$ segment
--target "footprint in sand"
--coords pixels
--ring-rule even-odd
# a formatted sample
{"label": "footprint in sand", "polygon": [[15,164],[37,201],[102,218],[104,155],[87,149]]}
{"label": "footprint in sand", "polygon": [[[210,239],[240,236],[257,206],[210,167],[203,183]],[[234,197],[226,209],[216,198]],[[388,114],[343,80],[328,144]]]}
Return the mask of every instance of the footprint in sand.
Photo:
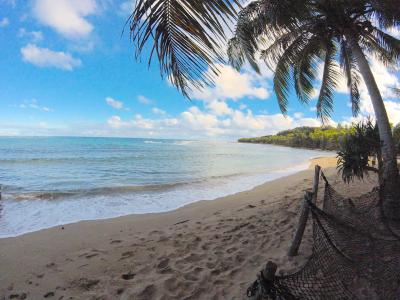
{"label": "footprint in sand", "polygon": [[216,264],[215,262],[207,262],[206,265],[207,268],[211,270],[215,268]]}
{"label": "footprint in sand", "polygon": [[[27,298],[27,294],[26,293],[22,293],[20,294],[13,294],[9,295],[9,299],[18,299],[18,300],[22,299],[22,300]],[[4,297],[3,299],[5,299]]]}
{"label": "footprint in sand", "polygon": [[148,234],[151,236],[152,235],[162,235],[166,234],[162,231],[156,230],[152,231]]}
{"label": "footprint in sand", "polygon": [[227,249],[227,253],[230,254],[238,250],[237,249],[236,247],[232,247],[232,248]]}
{"label": "footprint in sand", "polygon": [[170,237],[166,236],[163,235],[159,237],[158,242],[162,242],[167,241],[170,239],[168,238]]}
{"label": "footprint in sand", "polygon": [[48,292],[42,296],[45,298],[50,298],[55,296],[55,293],[51,291],[49,292]]}
{"label": "footprint in sand", "polygon": [[134,256],[134,252],[132,251],[128,251],[123,253],[122,252],[120,260],[128,259],[129,258],[133,256]]}
{"label": "footprint in sand", "polygon": [[153,299],[153,297],[156,292],[156,287],[152,284],[151,284],[147,286],[135,297],[135,299],[142,300]]}
{"label": "footprint in sand", "polygon": [[113,240],[109,243],[112,244],[118,244],[122,243],[122,240]]}
{"label": "footprint in sand", "polygon": [[[40,279],[43,278],[45,274],[43,273],[33,273],[36,277]],[[50,267],[50,264],[47,264],[46,267]]]}
{"label": "footprint in sand", "polygon": [[183,278],[186,280],[195,282],[199,280],[199,279],[196,275],[191,272],[184,274]]}
{"label": "footprint in sand", "polygon": [[98,256],[102,253],[104,254],[108,252],[106,251],[94,249],[89,249],[89,251],[86,251],[79,255],[79,257],[84,257],[88,259],[90,259],[94,257]]}
{"label": "footprint in sand", "polygon": [[246,258],[245,255],[241,254],[237,254],[235,257],[235,261],[238,263],[240,263],[244,262]]}
{"label": "footprint in sand", "polygon": [[53,262],[49,262],[51,263],[46,264],[46,268],[56,268],[56,264]]}
{"label": "footprint in sand", "polygon": [[127,273],[121,275],[122,279],[126,280],[130,280],[134,278],[136,275],[136,274],[130,271]]}
{"label": "footprint in sand", "polygon": [[95,257],[99,255],[98,253],[92,253],[85,256],[88,260],[89,259]]}
{"label": "footprint in sand", "polygon": [[77,286],[81,288],[82,289],[89,291],[92,287],[96,286],[100,281],[101,280],[96,279],[80,278],[80,279],[72,281],[72,283],[71,283],[73,286]]}
{"label": "footprint in sand", "polygon": [[157,265],[157,269],[164,269],[168,267],[170,259],[168,258],[161,258],[159,263]]}

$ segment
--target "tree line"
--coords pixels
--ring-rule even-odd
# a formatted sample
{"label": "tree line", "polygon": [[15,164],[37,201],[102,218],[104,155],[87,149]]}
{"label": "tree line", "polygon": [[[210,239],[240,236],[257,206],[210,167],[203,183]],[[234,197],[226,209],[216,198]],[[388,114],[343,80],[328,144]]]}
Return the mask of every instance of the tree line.
{"label": "tree line", "polygon": [[[247,138],[242,138],[238,140],[238,142],[245,143],[270,144],[284,146],[300,148],[316,149],[337,151],[341,149],[341,144],[344,140],[346,136],[351,135],[355,133],[357,124],[350,126],[345,126],[339,125],[336,127],[331,126],[315,127],[309,127],[305,126],[279,132],[275,135],[268,135],[259,137]],[[400,147],[400,123],[393,130],[393,134],[398,150]]]}

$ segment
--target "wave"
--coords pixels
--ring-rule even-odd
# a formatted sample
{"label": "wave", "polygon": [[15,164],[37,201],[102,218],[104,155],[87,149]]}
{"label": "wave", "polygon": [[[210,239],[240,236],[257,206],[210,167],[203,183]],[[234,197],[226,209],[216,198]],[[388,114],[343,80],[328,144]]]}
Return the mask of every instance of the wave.
{"label": "wave", "polygon": [[[226,180],[210,180],[210,178],[194,183],[183,183],[147,186],[132,186],[97,188],[86,190],[42,192],[25,193],[25,198],[31,196],[49,200],[67,196],[71,193],[79,196],[70,198],[66,201],[7,201],[6,196],[3,205],[3,214],[0,220],[0,238],[15,236],[34,231],[59,225],[73,223],[84,220],[93,220],[111,218],[131,214],[140,214],[166,212],[200,200],[210,200],[251,189],[258,185],[301,170],[307,167],[308,163],[303,164],[262,174],[247,174]],[[143,193],[136,192],[151,188],[161,190],[154,193],[147,191]],[[180,185],[185,185],[178,188],[164,189],[168,187],[175,187]],[[123,194],[124,190],[131,194]],[[110,195],[106,193],[120,193]]]}
{"label": "wave", "polygon": [[183,140],[185,141],[177,141],[172,144],[176,145],[183,146],[191,144],[192,144],[196,141],[187,140]]}
{"label": "wave", "polygon": [[97,157],[82,156],[72,157],[63,157],[41,158],[20,158],[0,159],[0,163],[5,164],[29,164],[33,165],[40,164],[63,163],[71,163],[84,162],[82,163],[89,162],[87,163],[95,162],[102,163],[106,162],[119,161],[128,161],[133,159],[142,158],[146,155],[141,153],[139,154],[135,154],[133,153],[127,156],[119,156]]}
{"label": "wave", "polygon": [[163,142],[159,141],[155,141],[147,140],[143,142],[146,144],[163,144]]}
{"label": "wave", "polygon": [[[161,184],[143,185],[131,185],[119,186],[99,187],[84,189],[67,190],[59,191],[61,190],[41,191],[29,191],[7,192],[8,188],[3,186],[4,192],[3,194],[5,199],[9,198],[16,201],[39,200],[45,200],[49,201],[54,200],[63,200],[69,198],[90,198],[98,196],[116,196],[125,194],[140,193],[146,193],[166,191],[178,188],[180,187],[206,183],[215,181],[219,182],[223,179],[228,179],[245,175],[240,173],[225,175],[217,176],[213,176],[206,178],[197,180],[181,182]],[[13,187],[14,191],[17,188]]]}

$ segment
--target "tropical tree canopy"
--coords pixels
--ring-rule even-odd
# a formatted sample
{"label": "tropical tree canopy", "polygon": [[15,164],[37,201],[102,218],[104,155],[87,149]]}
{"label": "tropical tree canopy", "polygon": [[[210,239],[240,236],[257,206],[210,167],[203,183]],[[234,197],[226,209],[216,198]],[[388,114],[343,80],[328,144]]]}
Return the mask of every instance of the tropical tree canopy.
{"label": "tropical tree canopy", "polygon": [[283,0],[277,1],[259,0],[251,3],[240,12],[235,35],[230,41],[228,51],[231,64],[239,70],[245,61],[249,61],[253,67],[257,62],[257,55],[261,52],[261,57],[275,73],[274,80],[274,88],[282,112],[286,113],[290,88],[292,81],[298,97],[302,102],[307,103],[314,93],[314,85],[317,79],[319,62],[323,62],[323,76],[317,106],[317,115],[324,120],[331,115],[333,107],[333,95],[339,79],[342,74],[336,62],[337,60],[346,77],[349,90],[353,113],[355,117],[359,112],[360,95],[359,90],[360,77],[357,62],[352,49],[353,43],[357,43],[365,53],[373,55],[386,65],[398,63],[400,56],[400,41],[387,33],[389,29],[400,25],[400,15],[399,4],[394,1],[350,0]]}
{"label": "tropical tree canopy", "polygon": [[[131,37],[136,46],[136,57],[138,58],[146,47],[147,41],[151,42],[148,61],[150,65],[155,52],[160,65],[161,74],[166,76],[185,96],[189,96],[188,91],[192,88],[202,88],[204,84],[209,85],[213,83],[213,76],[218,74],[217,64],[223,62],[225,54],[222,45],[226,38],[225,29],[233,24],[237,16],[237,10],[240,6],[239,0],[138,0],[135,8],[129,20]],[[211,72],[205,72],[210,68]]]}
{"label": "tropical tree canopy", "polygon": [[[378,53],[378,57],[387,64],[399,57],[399,41],[386,33],[386,29],[400,25],[400,6],[397,1],[383,0],[260,0],[251,3],[239,13],[235,35],[229,44],[230,62],[239,69],[246,60],[258,71],[257,57],[260,52],[266,63],[277,71],[274,86],[282,112],[286,112],[290,78],[294,77],[297,94],[302,101],[307,102],[313,90],[312,85],[316,72],[316,61],[320,59],[325,60],[324,78],[318,105],[318,113],[320,117],[328,116],[332,109],[332,95],[338,73],[332,61],[338,56],[348,78],[354,114],[359,110],[359,97],[358,88],[359,78],[352,54],[348,46],[349,41],[345,37],[348,32],[356,34],[364,50],[370,53]],[[244,0],[138,0],[129,21],[132,40],[135,44],[135,54],[138,59],[145,48],[149,64],[155,56],[160,63],[161,74],[167,77],[184,95],[189,96],[188,91],[193,88],[200,88],[213,83],[213,76],[218,74],[218,64],[224,61],[225,54],[223,44],[226,38],[225,29],[231,27]],[[305,50],[302,60],[295,58]],[[283,62],[276,66],[281,57]],[[296,62],[296,68],[289,67]]]}

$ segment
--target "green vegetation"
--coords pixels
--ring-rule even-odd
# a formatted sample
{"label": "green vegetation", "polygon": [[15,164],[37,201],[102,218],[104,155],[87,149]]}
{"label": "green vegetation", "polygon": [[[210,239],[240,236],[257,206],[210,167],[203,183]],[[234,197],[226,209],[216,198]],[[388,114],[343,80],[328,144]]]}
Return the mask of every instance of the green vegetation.
{"label": "green vegetation", "polygon": [[[354,178],[363,179],[370,171],[375,172],[379,175],[379,180],[382,185],[383,179],[382,175],[383,169],[383,160],[380,145],[381,145],[378,128],[369,118],[349,127],[344,127],[340,125],[337,127],[298,127],[294,129],[282,131],[275,135],[271,135],[252,138],[242,138],[237,141],[244,143],[253,143],[270,144],[293,147],[314,149],[333,150],[337,150],[338,163],[337,167],[342,176],[343,181],[348,183],[354,180]],[[400,123],[393,128],[393,136],[398,146],[397,151],[400,155]]]}
{"label": "green vegetation", "polygon": [[337,128],[329,126],[321,127],[299,127],[294,129],[282,131],[275,135],[271,135],[252,138],[242,138],[237,141],[244,143],[255,143],[270,144],[293,147],[328,150],[339,150],[340,148],[339,144],[342,139],[354,129],[345,127],[339,125]]}
{"label": "green vegetation", "polygon": [[354,178],[363,179],[365,174],[366,177],[370,171],[375,172],[379,175],[379,182],[383,185],[382,170],[383,172],[382,165],[383,164],[380,144],[379,132],[377,127],[369,118],[367,120],[354,125],[351,133],[346,135],[340,142],[340,149],[338,152],[338,163],[337,165],[339,173],[341,173],[343,181],[348,183],[354,180]]}

